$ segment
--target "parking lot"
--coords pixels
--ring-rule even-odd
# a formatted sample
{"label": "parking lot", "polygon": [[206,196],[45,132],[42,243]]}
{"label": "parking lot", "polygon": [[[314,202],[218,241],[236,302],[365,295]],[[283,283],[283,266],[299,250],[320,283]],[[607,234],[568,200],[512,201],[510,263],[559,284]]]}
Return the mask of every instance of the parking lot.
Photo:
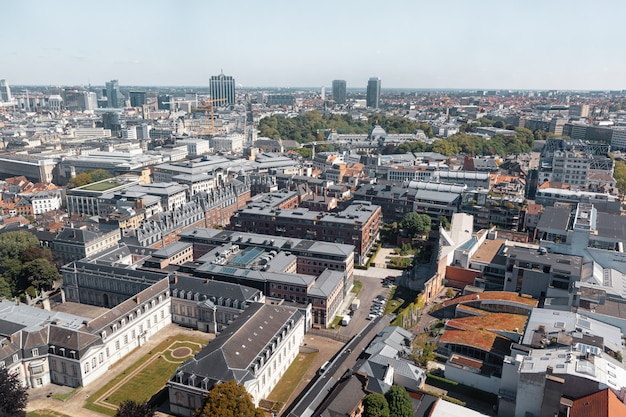
{"label": "parking lot", "polygon": [[[399,276],[402,271],[382,268],[377,268],[371,267],[367,270],[355,270],[355,274],[354,279],[362,282],[362,288],[357,298],[361,301],[359,308],[355,310],[350,322],[347,326],[339,326],[337,332],[343,336],[352,336],[365,327],[368,322],[367,318],[374,303],[374,298],[379,295],[383,295],[386,299],[389,295],[390,289],[383,286],[383,280],[388,276]],[[343,310],[337,314],[341,316],[349,314],[350,303]]]}

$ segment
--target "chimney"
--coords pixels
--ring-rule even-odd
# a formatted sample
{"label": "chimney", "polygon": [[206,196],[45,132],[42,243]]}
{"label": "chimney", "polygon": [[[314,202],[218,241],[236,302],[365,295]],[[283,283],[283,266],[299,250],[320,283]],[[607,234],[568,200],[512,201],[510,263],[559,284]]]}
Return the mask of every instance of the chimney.
{"label": "chimney", "polygon": [[550,365],[548,365],[546,369],[546,373],[549,375],[552,375],[553,373],[553,367]]}
{"label": "chimney", "polygon": [[174,281],[174,284],[177,284],[178,282],[178,276],[176,273],[173,277]]}
{"label": "chimney", "polygon": [[139,304],[141,303],[141,299],[139,295],[137,295],[135,299],[136,303]]}

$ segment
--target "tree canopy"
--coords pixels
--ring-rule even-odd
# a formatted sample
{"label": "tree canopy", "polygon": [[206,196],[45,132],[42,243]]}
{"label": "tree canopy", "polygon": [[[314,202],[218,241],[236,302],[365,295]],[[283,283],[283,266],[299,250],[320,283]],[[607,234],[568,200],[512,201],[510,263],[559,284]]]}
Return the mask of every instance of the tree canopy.
{"label": "tree canopy", "polygon": [[0,295],[8,296],[17,295],[30,287],[33,293],[39,290],[47,290],[52,288],[54,282],[62,278],[54,262],[51,251],[47,248],[40,248],[38,239],[33,234],[23,231],[13,231],[0,235]]}
{"label": "tree canopy", "polygon": [[70,179],[68,183],[68,188],[74,188],[79,187],[95,182],[114,177],[110,172],[102,169],[97,169],[78,174]]}
{"label": "tree canopy", "polygon": [[204,400],[202,407],[197,410],[193,417],[263,417],[263,412],[259,409],[255,407],[250,395],[244,387],[240,386],[233,380],[215,385],[209,392]]}
{"label": "tree canopy", "polygon": [[420,214],[413,212],[408,212],[403,218],[401,223],[401,227],[405,229],[411,237],[418,235],[424,235],[428,234],[431,230],[431,220],[429,216],[425,214]]}
{"label": "tree canopy", "polygon": [[34,234],[24,231],[15,231],[6,233],[0,235],[0,259],[18,258],[25,249],[39,246],[39,241]]}
{"label": "tree canopy", "polygon": [[377,393],[373,393],[365,396],[363,400],[362,400],[364,408],[363,417],[390,417],[390,412],[388,404],[386,399],[384,395]]}
{"label": "tree canopy", "polygon": [[394,384],[385,394],[385,398],[387,401],[389,409],[390,417],[412,417],[413,413],[412,404],[411,400],[405,388]]}
{"label": "tree canopy", "polygon": [[626,194],[626,163],[616,159],[614,169],[614,177],[616,181],[616,186],[619,191],[622,195]]}
{"label": "tree canopy", "polygon": [[149,406],[146,402],[142,403],[137,402],[132,400],[126,400],[121,403],[114,417],[153,417],[155,413],[154,409]]}
{"label": "tree canopy", "polygon": [[8,371],[7,368],[2,367],[0,370],[0,417],[22,417],[26,416],[26,408],[28,395],[26,388],[22,386],[18,376]]}
{"label": "tree canopy", "polygon": [[259,126],[259,136],[268,137],[273,139],[294,140],[301,143],[324,140],[328,132],[333,129],[340,133],[367,134],[374,124],[379,124],[389,134],[401,133],[412,133],[422,129],[427,136],[432,137],[432,128],[426,123],[420,123],[398,117],[387,117],[381,114],[369,114],[367,120],[353,119],[350,115],[328,114],[323,115],[317,111],[311,111],[295,117],[286,117],[279,114],[261,119]]}

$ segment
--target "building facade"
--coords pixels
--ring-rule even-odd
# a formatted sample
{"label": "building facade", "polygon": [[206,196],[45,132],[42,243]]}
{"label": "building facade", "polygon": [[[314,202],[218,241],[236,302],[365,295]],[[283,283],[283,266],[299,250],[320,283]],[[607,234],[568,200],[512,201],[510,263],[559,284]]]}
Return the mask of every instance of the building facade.
{"label": "building facade", "polygon": [[215,106],[226,106],[235,104],[235,79],[231,76],[227,76],[222,73],[216,76],[211,76],[209,85],[211,100],[213,100]]}
{"label": "building facade", "polygon": [[332,85],[332,90],[333,98],[336,104],[342,105],[346,103],[347,94],[346,89],[347,84],[345,80],[333,80]]}
{"label": "building facade", "polygon": [[366,96],[366,107],[378,109],[380,103],[381,85],[381,80],[377,77],[373,77],[368,80]]}

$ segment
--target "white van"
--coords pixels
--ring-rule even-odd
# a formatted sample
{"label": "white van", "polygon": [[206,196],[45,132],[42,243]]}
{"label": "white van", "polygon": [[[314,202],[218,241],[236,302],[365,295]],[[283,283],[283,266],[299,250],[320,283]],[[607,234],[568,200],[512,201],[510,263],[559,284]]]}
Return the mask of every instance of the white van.
{"label": "white van", "polygon": [[318,371],[318,374],[322,374],[327,370],[330,365],[330,362],[328,361],[326,361],[320,368]]}

